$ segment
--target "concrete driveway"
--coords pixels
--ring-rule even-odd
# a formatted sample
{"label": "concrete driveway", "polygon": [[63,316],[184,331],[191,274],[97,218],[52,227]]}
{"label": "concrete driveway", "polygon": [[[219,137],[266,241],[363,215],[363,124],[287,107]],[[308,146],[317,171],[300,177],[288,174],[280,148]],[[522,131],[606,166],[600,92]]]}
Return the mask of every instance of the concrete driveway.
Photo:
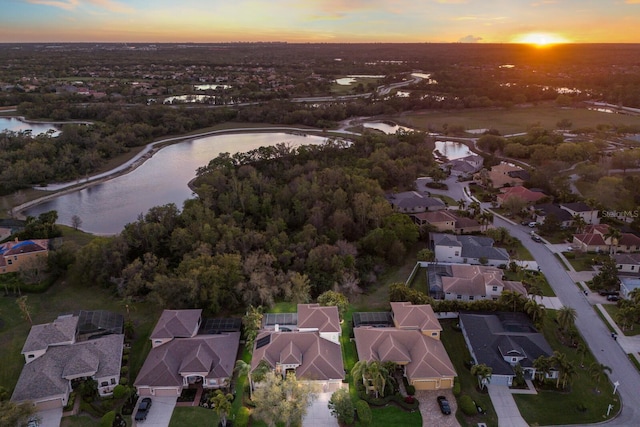
{"label": "concrete driveway", "polygon": [[[317,397],[308,409],[306,415],[303,419],[302,424],[303,427],[338,427],[339,425],[336,418],[331,413],[328,407],[328,403],[334,391],[337,390],[337,387],[329,387],[336,390],[331,391],[316,393]],[[340,387],[344,386],[349,387],[345,384],[340,384]]]}
{"label": "concrete driveway", "polygon": [[[451,390],[417,390],[414,397],[419,400],[419,409],[422,416],[423,426],[436,427],[459,427],[460,425],[455,416],[457,409],[457,402]],[[446,397],[451,407],[452,414],[448,415],[444,415],[440,410],[437,400],[437,396],[439,396],[442,395]]]}
{"label": "concrete driveway", "polygon": [[36,416],[39,420],[39,427],[59,427],[61,423],[63,408],[59,408],[51,409],[37,412]]}
{"label": "concrete driveway", "polygon": [[[133,421],[133,426],[150,427],[168,427],[170,422],[171,417],[177,401],[177,397],[151,397],[152,401],[152,404],[146,420],[139,422]],[[140,398],[136,404],[136,406],[132,415],[132,420],[134,419],[139,404],[142,398]]]}

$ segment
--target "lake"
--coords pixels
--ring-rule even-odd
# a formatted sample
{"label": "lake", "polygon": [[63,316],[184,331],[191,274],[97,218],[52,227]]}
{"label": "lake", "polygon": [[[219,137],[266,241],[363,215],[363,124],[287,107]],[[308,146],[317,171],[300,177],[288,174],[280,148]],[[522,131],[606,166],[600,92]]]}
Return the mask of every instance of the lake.
{"label": "lake", "polygon": [[197,168],[207,165],[210,160],[225,152],[232,153],[245,152],[264,146],[270,146],[285,142],[293,146],[325,143],[324,137],[297,135],[282,133],[249,133],[220,135],[197,139],[168,146],[162,149],[131,173],[70,193],[62,195],[27,210],[26,215],[37,216],[41,213],[56,209],[61,224],[71,225],[71,219],[75,214],[82,219],[82,230],[95,234],[110,235],[119,233],[127,223],[134,222],[140,214],[144,214],[152,207],[174,202],[181,210],[184,200],[195,197],[187,184],[195,177]]}
{"label": "lake", "polygon": [[403,130],[408,132],[410,131],[414,131],[414,129],[398,125],[394,123],[390,122],[364,122],[363,125],[365,128],[378,130],[386,134],[395,134],[399,130]]}
{"label": "lake", "polygon": [[48,123],[42,123],[26,122],[14,117],[0,117],[0,132],[8,130],[8,131],[17,132],[31,130],[33,135],[37,135],[53,131],[53,136],[57,136],[60,132],[60,129],[55,125]]}

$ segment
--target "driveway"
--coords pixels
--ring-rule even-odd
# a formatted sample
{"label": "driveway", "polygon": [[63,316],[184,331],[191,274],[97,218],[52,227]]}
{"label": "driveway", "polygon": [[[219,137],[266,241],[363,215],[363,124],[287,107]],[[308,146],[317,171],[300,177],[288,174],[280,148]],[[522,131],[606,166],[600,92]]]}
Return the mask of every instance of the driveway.
{"label": "driveway", "polygon": [[320,393],[317,393],[317,398],[308,409],[307,413],[302,422],[302,427],[338,427],[339,425],[336,418],[331,413],[328,407],[328,403],[333,392],[324,392]]}
{"label": "driveway", "polygon": [[528,425],[522,417],[516,404],[510,389],[506,386],[492,385],[488,385],[488,389],[490,397],[498,418],[498,427],[528,427]]}
{"label": "driveway", "polygon": [[59,408],[51,409],[37,412],[36,415],[40,421],[38,425],[41,427],[59,427],[61,423],[63,408],[61,407]]}
{"label": "driveway", "polygon": [[[423,426],[436,427],[459,427],[460,425],[455,416],[457,409],[457,403],[451,390],[417,390],[415,396],[419,402],[419,407],[423,422]],[[452,413],[451,415],[445,415],[441,413],[436,397],[441,395],[445,396],[449,402]]]}
{"label": "driveway", "polygon": [[[150,427],[168,427],[170,422],[171,417],[177,401],[177,396],[175,397],[151,397],[152,401],[152,404],[146,420],[139,422],[133,421],[133,426]],[[136,406],[132,415],[132,419],[134,418],[138,408],[138,405],[142,398],[140,398],[136,404]]]}

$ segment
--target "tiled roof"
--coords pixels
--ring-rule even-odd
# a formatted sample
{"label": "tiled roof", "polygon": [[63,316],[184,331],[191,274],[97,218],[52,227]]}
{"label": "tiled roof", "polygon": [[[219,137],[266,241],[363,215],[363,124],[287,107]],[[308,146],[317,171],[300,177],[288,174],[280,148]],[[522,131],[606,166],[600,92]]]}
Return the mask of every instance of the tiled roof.
{"label": "tiled roof", "polygon": [[510,197],[516,196],[521,198],[528,202],[534,202],[541,199],[547,195],[543,194],[545,193],[532,191],[525,187],[521,186],[517,186],[513,187],[508,187],[501,189],[502,193],[496,197],[500,200],[505,200]]}
{"label": "tiled roof", "polygon": [[180,372],[206,372],[206,378],[226,378],[232,375],[240,339],[240,331],[211,335],[201,335],[185,338],[176,338],[169,342],[151,349],[134,383],[136,387],[146,386],[153,387],[161,387],[182,386],[183,382]]}
{"label": "tiled roof", "polygon": [[197,331],[198,321],[199,323],[202,311],[201,309],[192,309],[188,310],[164,310],[149,339],[185,338],[193,336]]}
{"label": "tiled roof", "polygon": [[298,318],[298,328],[317,328],[321,332],[341,332],[339,314],[337,306],[321,306],[318,304],[298,304],[297,308]]}
{"label": "tiled roof", "polygon": [[78,321],[78,317],[68,315],[59,317],[50,323],[37,325],[33,325],[23,347],[22,353],[30,352],[40,350],[45,350],[49,346],[73,341],[75,337]]}
{"label": "tiled roof", "polygon": [[625,264],[636,265],[640,264],[640,253],[633,253],[629,254],[623,253],[618,253],[614,255],[613,256],[616,264]]}
{"label": "tiled roof", "polygon": [[598,209],[596,209],[589,207],[586,203],[582,202],[576,202],[574,203],[563,203],[562,202],[561,207],[568,209],[574,212],[590,212]]}
{"label": "tiled roof", "polygon": [[393,313],[395,326],[404,329],[414,329],[422,331],[429,330],[442,330],[441,326],[431,306],[427,304],[419,305],[413,305],[409,302],[391,302],[391,306]]}
{"label": "tiled roof", "polygon": [[384,362],[388,361],[406,363],[405,367],[407,375],[410,380],[429,378],[450,377],[456,375],[455,369],[441,341],[427,336],[416,330],[405,330],[394,328],[381,328],[359,327],[354,329],[354,334],[359,360],[371,361],[375,360]]}
{"label": "tiled roof", "polygon": [[574,234],[574,238],[588,246],[605,246],[606,244],[604,239],[602,235],[598,233],[594,233],[586,234]]}
{"label": "tiled roof", "polygon": [[48,239],[40,239],[38,240],[14,241],[6,242],[0,245],[0,254],[5,256],[16,255],[27,253],[40,252],[48,250]]}
{"label": "tiled roof", "polygon": [[259,348],[254,348],[251,366],[252,371],[264,360],[273,370],[280,363],[297,363],[298,359],[302,362],[296,369],[296,375],[298,379],[315,380],[344,379],[345,375],[341,348],[339,344],[320,337],[318,332],[280,332],[262,331],[256,339],[256,343],[265,337],[270,336],[269,342]]}

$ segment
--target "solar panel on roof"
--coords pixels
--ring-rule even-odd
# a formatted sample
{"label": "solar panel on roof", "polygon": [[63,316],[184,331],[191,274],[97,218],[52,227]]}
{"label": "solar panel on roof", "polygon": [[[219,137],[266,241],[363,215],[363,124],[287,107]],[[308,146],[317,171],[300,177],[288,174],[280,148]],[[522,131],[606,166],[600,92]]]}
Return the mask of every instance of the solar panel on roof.
{"label": "solar panel on roof", "polygon": [[269,344],[270,342],[271,335],[269,334],[261,338],[256,341],[256,349],[259,349]]}

